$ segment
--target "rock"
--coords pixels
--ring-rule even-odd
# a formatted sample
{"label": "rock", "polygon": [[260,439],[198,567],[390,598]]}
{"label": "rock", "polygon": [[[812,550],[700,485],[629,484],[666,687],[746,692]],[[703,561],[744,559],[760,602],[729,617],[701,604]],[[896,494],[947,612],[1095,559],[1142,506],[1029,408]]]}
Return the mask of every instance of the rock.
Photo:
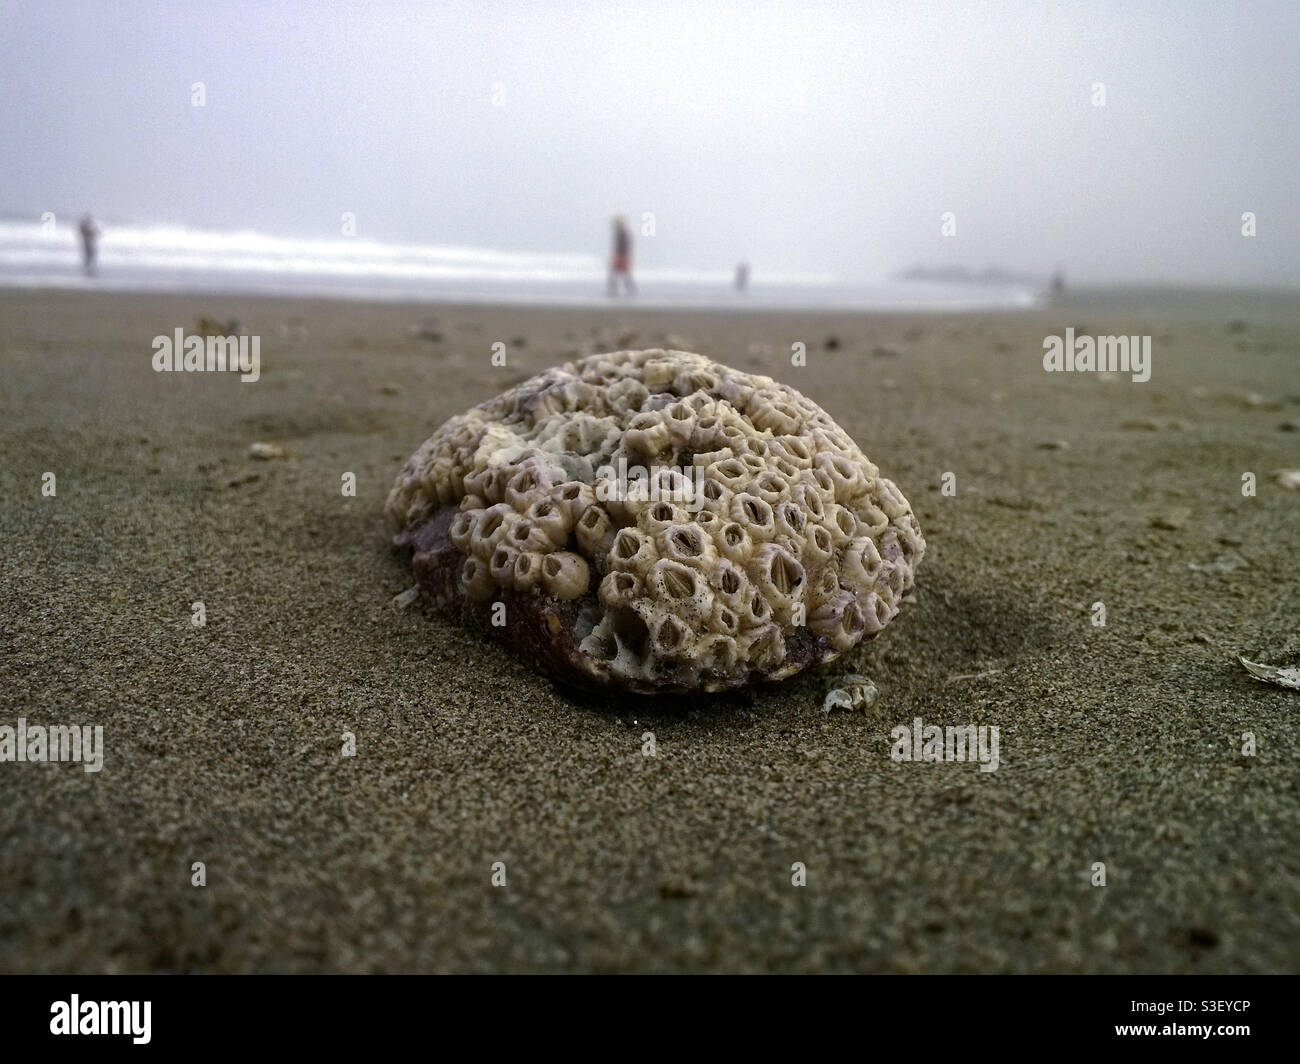
{"label": "rock", "polygon": [[723,690],[762,680],[780,680],[835,658],[884,629],[910,591],[925,545],[909,503],[822,409],[794,389],[684,351],[644,350],[592,356],[547,371],[448,421],[410,457],[396,480],[386,507],[398,547],[411,548],[414,579],[434,607],[501,640],[535,666],[575,686],[645,692]]}
{"label": "rock", "polygon": [[1245,392],[1234,396],[1238,403],[1248,409],[1258,409],[1272,411],[1283,409],[1283,403],[1278,400],[1270,399],[1256,392]]}
{"label": "rock", "polygon": [[276,333],[282,338],[294,341],[304,341],[310,337],[310,333],[306,325],[299,319],[295,318],[288,322],[281,322],[276,325]]}
{"label": "rock", "polygon": [[444,337],[436,319],[429,319],[412,326],[409,331],[409,335],[413,338],[420,339],[435,343],[441,343]]}
{"label": "rock", "polygon": [[239,332],[239,321],[233,318],[224,323],[217,319],[206,316],[200,316],[197,321],[197,332],[206,337],[225,337],[234,335]]}
{"label": "rock", "polygon": [[1178,530],[1182,528],[1190,517],[1190,508],[1178,508],[1162,514],[1153,516],[1150,520],[1151,527],[1164,530]]}
{"label": "rock", "polygon": [[1188,563],[1188,568],[1193,571],[1212,574],[1226,574],[1248,566],[1248,562],[1241,555],[1231,552],[1224,552],[1211,561],[1204,563]]}

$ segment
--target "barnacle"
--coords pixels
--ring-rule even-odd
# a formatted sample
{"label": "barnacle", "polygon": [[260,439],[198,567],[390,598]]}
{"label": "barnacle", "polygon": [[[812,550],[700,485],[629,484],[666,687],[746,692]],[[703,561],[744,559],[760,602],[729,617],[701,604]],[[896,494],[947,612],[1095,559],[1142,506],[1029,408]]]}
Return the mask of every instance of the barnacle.
{"label": "barnacle", "polygon": [[464,621],[483,620],[497,601],[506,604],[505,624],[488,629],[560,678],[584,686],[614,685],[641,692],[729,688],[757,679],[779,679],[838,656],[886,627],[909,592],[926,545],[907,501],[824,410],[798,392],[768,377],[748,375],[687,351],[646,350],[599,354],[549,370],[446,422],[410,457],[396,480],[386,506],[398,546],[410,547],[416,584],[436,607]]}

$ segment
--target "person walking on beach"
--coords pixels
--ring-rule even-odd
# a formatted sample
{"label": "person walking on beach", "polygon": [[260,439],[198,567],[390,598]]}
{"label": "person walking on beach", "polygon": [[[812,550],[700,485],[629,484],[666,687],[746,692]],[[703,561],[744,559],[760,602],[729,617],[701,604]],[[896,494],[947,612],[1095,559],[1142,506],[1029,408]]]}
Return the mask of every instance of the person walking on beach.
{"label": "person walking on beach", "polygon": [[620,215],[613,218],[613,247],[608,280],[608,295],[614,298],[618,293],[618,286],[621,279],[627,295],[636,296],[636,288],[631,272],[632,250],[632,237],[625,218]]}
{"label": "person walking on beach", "polygon": [[97,244],[100,233],[91,216],[87,214],[82,217],[79,226],[79,230],[82,248],[83,268],[86,275],[92,277],[96,275]]}

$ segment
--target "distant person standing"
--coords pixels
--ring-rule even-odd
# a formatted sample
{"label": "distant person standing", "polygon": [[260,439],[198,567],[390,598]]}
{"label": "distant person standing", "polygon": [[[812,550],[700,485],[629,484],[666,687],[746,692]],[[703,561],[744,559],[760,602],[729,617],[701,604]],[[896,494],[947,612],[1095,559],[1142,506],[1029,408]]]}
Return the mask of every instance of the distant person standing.
{"label": "distant person standing", "polygon": [[737,267],[735,278],[735,287],[737,291],[742,292],[746,290],[749,279],[749,267],[748,263],[742,262]]}
{"label": "distant person standing", "polygon": [[620,279],[628,296],[636,296],[636,287],[632,277],[631,267],[632,257],[632,235],[625,218],[620,215],[613,218],[613,245],[608,282],[608,293],[611,298],[618,294],[618,286]]}
{"label": "distant person standing", "polygon": [[83,270],[87,276],[95,276],[97,269],[97,247],[100,231],[90,214],[82,216],[79,226],[79,230],[82,248]]}

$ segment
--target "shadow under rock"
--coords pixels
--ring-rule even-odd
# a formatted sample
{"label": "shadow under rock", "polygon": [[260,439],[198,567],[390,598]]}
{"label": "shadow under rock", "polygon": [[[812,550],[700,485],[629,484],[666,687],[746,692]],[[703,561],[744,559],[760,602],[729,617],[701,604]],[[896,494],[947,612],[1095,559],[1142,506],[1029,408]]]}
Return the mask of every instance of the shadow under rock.
{"label": "shadow under rock", "polygon": [[[913,598],[904,605],[902,613],[869,648],[884,655],[890,663],[903,662],[917,665],[941,679],[956,674],[1007,668],[1062,640],[1065,615],[1062,609],[1031,600],[1018,588],[1010,587],[991,573],[984,583],[972,587],[967,574],[936,565],[926,566]],[[1078,620],[1081,634],[1088,619],[1080,613]]]}

